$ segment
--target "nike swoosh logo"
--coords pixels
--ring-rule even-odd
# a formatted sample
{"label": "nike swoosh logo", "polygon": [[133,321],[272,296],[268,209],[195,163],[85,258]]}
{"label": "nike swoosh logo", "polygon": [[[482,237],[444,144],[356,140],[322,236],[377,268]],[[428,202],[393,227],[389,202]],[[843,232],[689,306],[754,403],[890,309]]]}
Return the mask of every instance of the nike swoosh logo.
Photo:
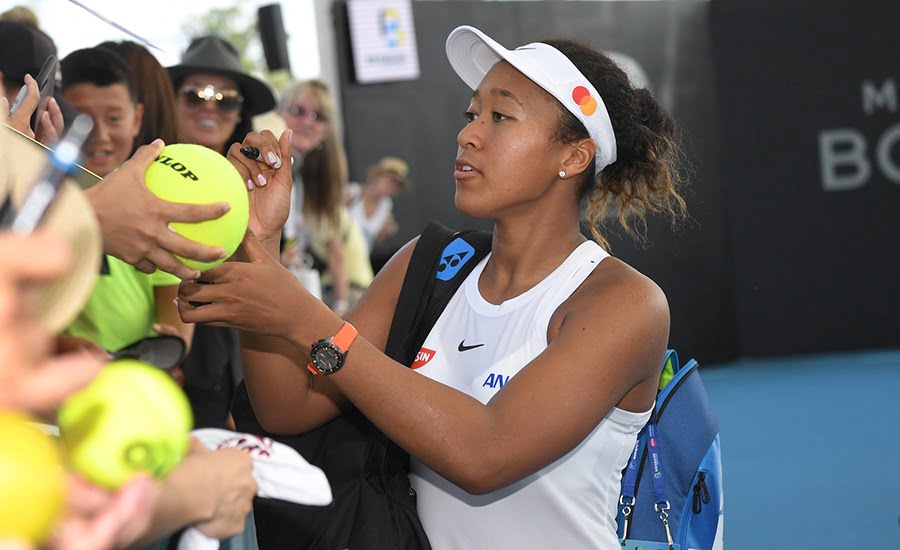
{"label": "nike swoosh logo", "polygon": [[464,345],[464,341],[465,340],[461,341],[458,347],[458,351],[461,352],[467,351],[473,349],[484,346],[486,344],[479,344],[468,346]]}

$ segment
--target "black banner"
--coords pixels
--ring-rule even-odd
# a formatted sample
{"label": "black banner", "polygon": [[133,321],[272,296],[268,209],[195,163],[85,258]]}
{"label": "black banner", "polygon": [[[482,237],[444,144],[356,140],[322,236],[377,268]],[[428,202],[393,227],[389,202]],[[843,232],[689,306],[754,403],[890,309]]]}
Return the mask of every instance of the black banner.
{"label": "black banner", "polygon": [[820,0],[813,4],[775,0],[720,0],[711,2],[713,47],[716,63],[723,178],[726,183],[734,260],[739,351],[744,354],[785,354],[900,345],[900,255],[897,244],[900,228],[900,45],[900,2]]}

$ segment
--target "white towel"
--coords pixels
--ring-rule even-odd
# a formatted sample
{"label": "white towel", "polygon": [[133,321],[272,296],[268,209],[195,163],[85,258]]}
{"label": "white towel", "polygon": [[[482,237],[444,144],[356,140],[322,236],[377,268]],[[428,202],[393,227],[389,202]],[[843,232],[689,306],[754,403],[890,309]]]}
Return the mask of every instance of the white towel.
{"label": "white towel", "polygon": [[[257,496],[267,498],[274,498],[300,504],[325,506],[331,503],[332,497],[330,486],[324,473],[318,468],[309,464],[293,449],[283,444],[264,437],[218,429],[201,429],[192,431],[192,435],[203,443],[205,447],[211,450],[227,448],[239,448],[251,454],[253,458],[253,474],[258,486]],[[179,542],[178,550],[218,550],[220,541],[211,538],[192,527],[184,532]]]}

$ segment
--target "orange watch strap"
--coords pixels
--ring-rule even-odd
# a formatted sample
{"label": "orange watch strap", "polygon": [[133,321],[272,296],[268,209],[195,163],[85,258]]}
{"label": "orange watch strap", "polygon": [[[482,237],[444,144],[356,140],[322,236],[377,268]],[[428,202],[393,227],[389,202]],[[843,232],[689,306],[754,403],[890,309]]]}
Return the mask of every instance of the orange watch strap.
{"label": "orange watch strap", "polygon": [[331,342],[338,347],[341,351],[346,353],[351,344],[353,343],[358,335],[358,332],[356,328],[348,322],[344,322],[341,328]]}
{"label": "orange watch strap", "polygon": [[[349,347],[355,340],[358,335],[358,332],[356,328],[348,322],[344,322],[341,328],[331,341],[331,343],[338,347],[343,353],[347,353]],[[307,365],[307,369],[314,375],[318,375],[321,374],[310,361]]]}

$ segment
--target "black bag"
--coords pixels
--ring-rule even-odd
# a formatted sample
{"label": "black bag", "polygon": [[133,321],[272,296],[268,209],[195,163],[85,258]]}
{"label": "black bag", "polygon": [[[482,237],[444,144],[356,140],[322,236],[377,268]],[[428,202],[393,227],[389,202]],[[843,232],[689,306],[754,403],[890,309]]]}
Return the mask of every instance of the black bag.
{"label": "black bag", "polygon": [[180,365],[184,374],[183,388],[191,405],[194,421],[194,428],[224,428],[231,408],[237,383],[244,378],[239,349],[239,338],[237,329],[204,325],[196,325],[191,351]]}
{"label": "black bag", "polygon": [[[233,414],[238,431],[260,434],[291,446],[308,461],[324,471],[332,487],[334,502],[326,507],[304,506],[277,500],[257,498],[253,505],[259,545],[261,549],[382,550],[431,550],[417,514],[416,497],[408,478],[409,458],[407,453],[392,443],[355,408],[350,408],[337,418],[315,430],[295,436],[281,436],[264,432],[253,414],[245,384],[241,383],[236,392]],[[395,311],[385,353],[402,364],[410,365],[431,328],[462,281],[490,248],[490,233],[482,232],[456,233],[440,224],[432,223],[423,232],[412,255]]]}

